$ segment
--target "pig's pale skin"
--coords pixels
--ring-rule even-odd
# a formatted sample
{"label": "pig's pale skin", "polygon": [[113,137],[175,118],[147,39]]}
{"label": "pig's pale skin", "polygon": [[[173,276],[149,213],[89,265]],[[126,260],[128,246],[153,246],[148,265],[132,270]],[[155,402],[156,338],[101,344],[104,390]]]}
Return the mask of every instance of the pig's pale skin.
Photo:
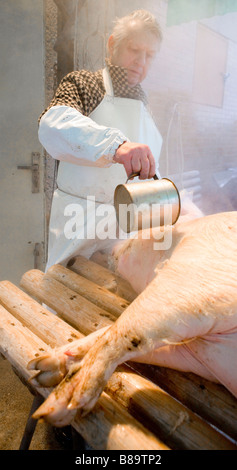
{"label": "pig's pale skin", "polygon": [[172,247],[166,252],[153,251],[151,247],[153,240],[136,239],[127,241],[115,250],[113,256],[115,268],[127,279],[140,294],[122,314],[112,326],[96,332],[68,347],[60,348],[51,355],[33,360],[28,367],[40,370],[37,381],[45,386],[51,371],[52,383],[57,383],[67,374],[34,415],[35,418],[44,418],[58,427],[70,423],[78,410],[84,415],[92,409],[111,375],[118,365],[126,361],[134,361],[165,366],[185,371],[190,371],[208,379],[222,384],[237,398],[237,376],[236,367],[237,345],[237,212],[216,214],[177,224],[164,230],[172,230]]}

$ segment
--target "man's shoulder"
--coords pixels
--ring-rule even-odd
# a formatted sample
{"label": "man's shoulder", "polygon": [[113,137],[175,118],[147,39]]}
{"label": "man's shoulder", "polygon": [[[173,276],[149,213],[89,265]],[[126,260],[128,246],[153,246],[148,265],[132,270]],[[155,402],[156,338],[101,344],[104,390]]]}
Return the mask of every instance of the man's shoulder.
{"label": "man's shoulder", "polygon": [[88,86],[98,84],[102,82],[103,82],[102,71],[102,70],[95,71],[85,70],[87,69],[83,69],[81,70],[76,70],[69,73],[65,76],[62,80],[63,83],[68,82],[72,82],[78,85],[85,84]]}

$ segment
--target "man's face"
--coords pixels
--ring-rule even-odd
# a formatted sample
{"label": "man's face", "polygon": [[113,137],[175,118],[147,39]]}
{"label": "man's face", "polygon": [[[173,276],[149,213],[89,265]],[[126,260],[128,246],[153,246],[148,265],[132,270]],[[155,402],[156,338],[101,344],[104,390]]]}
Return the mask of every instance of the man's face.
{"label": "man's face", "polygon": [[135,86],[143,81],[145,78],[158,49],[160,43],[154,34],[146,31],[138,31],[130,34],[128,38],[122,41],[117,50],[114,51],[111,56],[111,62],[115,65],[123,67],[127,69],[128,83],[131,87]]}

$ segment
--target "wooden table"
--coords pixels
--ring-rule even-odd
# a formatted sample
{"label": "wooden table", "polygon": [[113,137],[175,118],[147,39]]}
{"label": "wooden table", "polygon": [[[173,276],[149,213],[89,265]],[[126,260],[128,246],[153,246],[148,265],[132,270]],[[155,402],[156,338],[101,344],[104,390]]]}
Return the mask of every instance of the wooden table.
{"label": "wooden table", "polygon": [[[193,374],[187,374],[166,368],[132,363],[122,365],[115,371],[92,412],[82,419],[76,417],[71,425],[93,449],[142,450],[166,449],[205,450],[237,449],[237,401],[223,386],[212,383]],[[19,377],[30,389],[34,397],[32,411],[51,391],[46,388],[33,388],[29,380],[33,372],[26,369],[28,362],[36,356],[52,348],[71,342],[113,322],[135,298],[135,293],[125,281],[97,263],[78,257],[68,269],[58,265],[53,266],[46,274],[38,270],[32,270],[24,274],[19,288],[8,281],[0,281],[0,352],[8,360]],[[20,448],[28,448],[34,429],[33,421],[30,415]],[[58,313],[56,315],[41,305],[42,302]]]}

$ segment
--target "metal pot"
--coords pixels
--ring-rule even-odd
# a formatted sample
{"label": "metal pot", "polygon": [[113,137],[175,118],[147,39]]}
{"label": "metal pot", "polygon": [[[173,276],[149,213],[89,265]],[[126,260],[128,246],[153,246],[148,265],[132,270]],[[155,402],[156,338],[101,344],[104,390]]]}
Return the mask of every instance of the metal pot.
{"label": "metal pot", "polygon": [[179,218],[181,206],[179,191],[173,182],[166,178],[159,179],[155,174],[152,180],[127,184],[128,180],[140,175],[137,173],[133,173],[128,178],[125,184],[121,184],[116,187],[114,195],[114,204],[118,223],[122,230],[127,233],[138,230],[167,225],[173,225]]}

